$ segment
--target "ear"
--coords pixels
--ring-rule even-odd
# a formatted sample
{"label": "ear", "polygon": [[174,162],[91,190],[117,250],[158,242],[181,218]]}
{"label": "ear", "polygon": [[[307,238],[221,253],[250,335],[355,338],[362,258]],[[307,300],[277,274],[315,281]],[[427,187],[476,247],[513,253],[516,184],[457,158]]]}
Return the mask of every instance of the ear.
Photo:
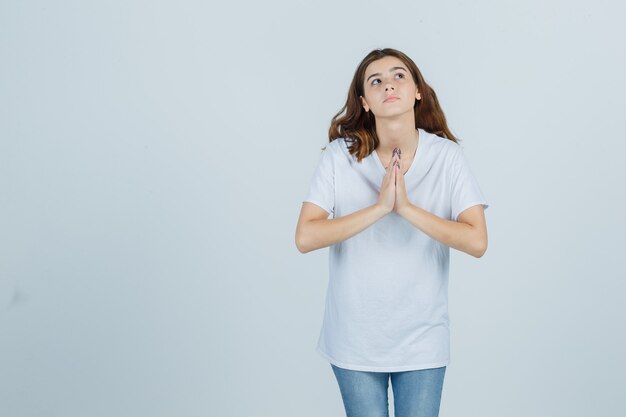
{"label": "ear", "polygon": [[364,98],[361,96],[359,96],[361,100],[362,105],[364,108],[367,113],[369,111],[369,107],[366,102]]}
{"label": "ear", "polygon": [[418,91],[416,91],[416,98],[417,100],[421,100],[421,93]]}

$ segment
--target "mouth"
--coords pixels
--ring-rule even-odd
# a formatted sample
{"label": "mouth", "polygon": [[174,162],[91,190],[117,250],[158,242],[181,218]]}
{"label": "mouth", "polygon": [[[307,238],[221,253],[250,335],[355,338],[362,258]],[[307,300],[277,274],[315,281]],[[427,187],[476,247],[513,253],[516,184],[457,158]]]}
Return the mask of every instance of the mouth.
{"label": "mouth", "polygon": [[396,96],[391,96],[387,98],[383,101],[386,103],[387,102],[392,102],[400,99]]}

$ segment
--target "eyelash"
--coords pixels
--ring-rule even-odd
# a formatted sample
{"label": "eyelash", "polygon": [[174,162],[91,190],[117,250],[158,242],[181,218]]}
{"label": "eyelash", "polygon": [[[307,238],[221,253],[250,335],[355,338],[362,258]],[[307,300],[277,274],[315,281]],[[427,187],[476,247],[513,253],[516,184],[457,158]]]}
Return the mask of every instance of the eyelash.
{"label": "eyelash", "polygon": [[[405,75],[402,73],[397,73],[393,75],[401,75],[403,79],[404,77],[405,79]],[[373,83],[377,80],[381,80],[377,78],[373,80],[372,79],[371,85],[376,85]]]}

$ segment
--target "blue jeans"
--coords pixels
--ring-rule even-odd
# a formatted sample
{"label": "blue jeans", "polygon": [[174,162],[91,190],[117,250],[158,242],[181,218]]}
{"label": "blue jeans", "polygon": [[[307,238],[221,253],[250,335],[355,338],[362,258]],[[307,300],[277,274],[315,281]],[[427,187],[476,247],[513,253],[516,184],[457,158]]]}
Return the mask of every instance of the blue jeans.
{"label": "blue jeans", "polygon": [[395,417],[438,417],[446,367],[398,372],[380,372],[358,371],[341,368],[331,364],[333,371],[338,382],[347,417],[389,417],[388,396],[388,383],[390,378],[393,391]]}

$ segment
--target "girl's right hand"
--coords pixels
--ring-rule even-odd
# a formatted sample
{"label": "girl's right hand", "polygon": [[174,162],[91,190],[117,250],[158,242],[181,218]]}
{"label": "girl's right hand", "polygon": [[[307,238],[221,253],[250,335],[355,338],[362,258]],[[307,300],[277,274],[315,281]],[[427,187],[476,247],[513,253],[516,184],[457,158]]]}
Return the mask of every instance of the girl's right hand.
{"label": "girl's right hand", "polygon": [[392,211],[395,203],[395,191],[396,173],[398,168],[396,168],[397,159],[394,153],[391,159],[386,170],[386,173],[383,179],[377,204],[385,209],[385,213],[388,213]]}

